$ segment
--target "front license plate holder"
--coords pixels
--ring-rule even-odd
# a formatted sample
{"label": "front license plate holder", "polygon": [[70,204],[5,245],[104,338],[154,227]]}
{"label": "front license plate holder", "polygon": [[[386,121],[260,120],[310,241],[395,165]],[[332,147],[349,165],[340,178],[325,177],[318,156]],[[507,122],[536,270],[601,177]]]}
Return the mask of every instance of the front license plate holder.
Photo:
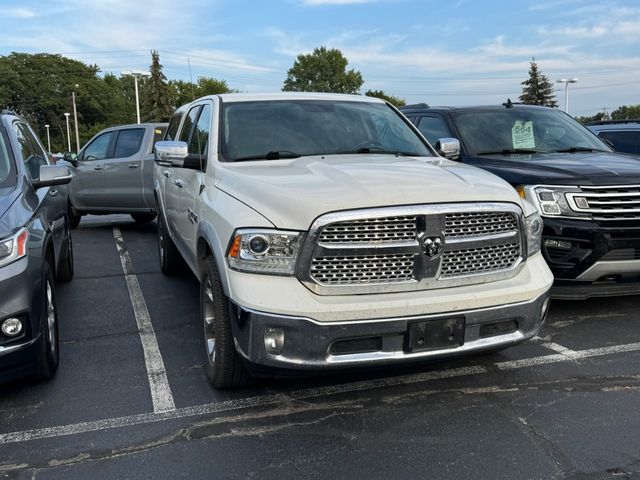
{"label": "front license plate holder", "polygon": [[464,345],[465,320],[464,317],[454,317],[454,318],[420,321],[409,323],[408,330],[406,336],[406,350],[409,352],[418,352],[451,348],[455,348]]}

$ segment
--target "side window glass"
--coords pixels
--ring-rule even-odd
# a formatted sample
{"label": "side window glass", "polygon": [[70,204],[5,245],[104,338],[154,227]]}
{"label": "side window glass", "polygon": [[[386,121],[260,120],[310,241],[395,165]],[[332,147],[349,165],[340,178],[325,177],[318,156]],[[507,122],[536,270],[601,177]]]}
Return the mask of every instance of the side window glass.
{"label": "side window glass", "polygon": [[90,143],[86,148],[84,152],[82,160],[86,161],[93,160],[101,160],[106,158],[108,150],[109,145],[113,136],[114,132],[108,132],[99,136]]}
{"label": "side window glass", "polygon": [[166,132],[167,128],[166,126],[156,126],[154,129],[154,136],[150,151],[152,154],[155,150],[155,143],[159,141],[162,141],[165,137]]}
{"label": "side window glass", "polygon": [[126,129],[119,131],[114,153],[114,158],[120,158],[129,157],[137,153],[140,149],[145,131],[144,129]]}
{"label": "side window glass", "polygon": [[192,134],[189,144],[188,152],[191,154],[206,154],[208,150],[208,142],[210,130],[211,116],[211,105],[205,105],[202,109],[195,127]]}
{"label": "side window glass", "polygon": [[171,119],[167,128],[166,127],[166,132],[164,138],[165,141],[173,141],[177,140],[177,135],[179,126],[184,112],[180,111],[174,114]]}
{"label": "side window glass", "polygon": [[616,151],[627,153],[640,153],[640,131],[604,131],[597,134],[602,138],[612,142]]}
{"label": "side window glass", "polygon": [[39,178],[39,169],[41,165],[46,165],[47,163],[44,153],[39,147],[37,142],[29,130],[27,126],[21,123],[15,123],[14,128],[16,133],[22,156],[28,174],[31,179]]}
{"label": "side window glass", "polygon": [[420,123],[418,124],[418,128],[432,146],[438,139],[452,137],[452,134],[442,117],[425,116],[420,119]]}
{"label": "side window glass", "polygon": [[195,123],[197,115],[201,107],[199,106],[194,106],[189,112],[187,116],[184,121],[182,129],[178,140],[183,141],[188,143],[193,124]]}

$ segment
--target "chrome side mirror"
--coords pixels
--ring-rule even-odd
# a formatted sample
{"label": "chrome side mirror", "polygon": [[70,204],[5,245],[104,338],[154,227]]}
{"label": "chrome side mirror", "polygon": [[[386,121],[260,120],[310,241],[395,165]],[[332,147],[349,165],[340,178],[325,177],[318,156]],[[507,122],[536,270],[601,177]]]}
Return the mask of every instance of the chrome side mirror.
{"label": "chrome side mirror", "polygon": [[436,141],[434,146],[438,154],[448,159],[454,160],[458,160],[460,157],[460,143],[458,139],[454,138],[441,138]]}
{"label": "chrome side mirror", "polygon": [[166,166],[184,168],[185,159],[188,157],[188,146],[186,142],[178,141],[160,141],[155,143],[155,160],[158,165]]}
{"label": "chrome side mirror", "polygon": [[60,165],[41,165],[39,169],[39,178],[32,181],[34,188],[37,189],[44,187],[67,184],[72,181],[72,176],[67,167]]}

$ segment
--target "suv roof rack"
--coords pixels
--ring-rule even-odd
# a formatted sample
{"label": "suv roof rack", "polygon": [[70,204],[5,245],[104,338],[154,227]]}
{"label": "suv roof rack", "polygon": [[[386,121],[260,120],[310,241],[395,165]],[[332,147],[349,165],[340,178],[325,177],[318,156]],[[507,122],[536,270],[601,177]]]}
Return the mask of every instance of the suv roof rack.
{"label": "suv roof rack", "polygon": [[429,108],[429,105],[426,103],[416,103],[418,104],[413,104],[402,106],[401,109],[424,109]]}
{"label": "suv roof rack", "polygon": [[587,123],[587,125],[598,125],[617,124],[636,123],[640,123],[640,119],[620,119],[616,120],[603,120],[591,122]]}
{"label": "suv roof rack", "polygon": [[512,102],[510,98],[508,98],[506,102],[502,103],[503,106],[507,108],[512,108],[513,105],[524,105],[524,103],[522,102]]}

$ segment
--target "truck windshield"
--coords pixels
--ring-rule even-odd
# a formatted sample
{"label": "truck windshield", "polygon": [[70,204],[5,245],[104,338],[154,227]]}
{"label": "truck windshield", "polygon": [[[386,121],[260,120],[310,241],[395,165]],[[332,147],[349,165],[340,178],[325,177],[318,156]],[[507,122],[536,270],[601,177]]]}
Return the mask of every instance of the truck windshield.
{"label": "truck windshield", "polygon": [[11,156],[8,149],[8,143],[4,129],[0,129],[0,188],[9,187],[15,185],[16,179],[15,167]]}
{"label": "truck windshield", "polygon": [[377,155],[384,154],[423,156],[432,156],[430,150],[399,115],[385,104],[350,101],[292,100],[232,102],[223,105],[220,138],[222,155],[226,161],[265,160],[313,155],[332,155],[362,153]]}
{"label": "truck windshield", "polygon": [[472,111],[463,111],[456,114],[456,123],[463,143],[469,155],[508,154],[512,153],[543,152],[611,151],[611,149],[583,126],[561,111],[544,108],[515,108],[500,110]]}

